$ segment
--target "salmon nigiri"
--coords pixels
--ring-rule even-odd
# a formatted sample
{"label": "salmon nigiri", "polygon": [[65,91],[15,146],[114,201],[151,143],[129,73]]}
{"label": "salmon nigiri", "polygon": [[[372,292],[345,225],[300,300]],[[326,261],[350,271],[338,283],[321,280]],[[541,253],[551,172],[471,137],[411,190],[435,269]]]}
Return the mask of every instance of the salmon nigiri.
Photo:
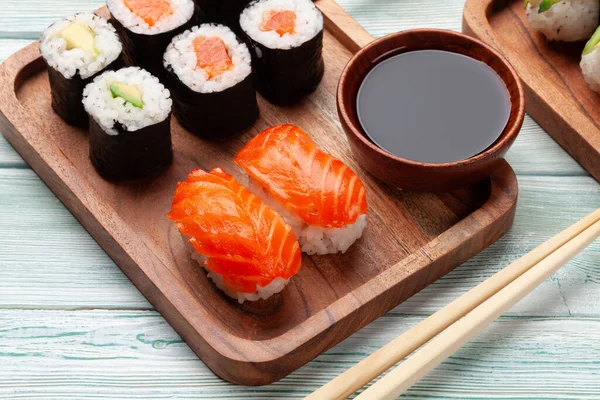
{"label": "salmon nigiri", "polygon": [[246,300],[254,301],[267,298],[283,290],[289,279],[299,271],[301,264],[301,254],[299,245],[291,228],[282,217],[228,174],[217,168],[208,173],[198,169],[191,172],[186,181],[178,183],[172,203],[172,209],[166,216],[173,221],[185,239],[189,241],[193,248],[193,257],[199,260],[208,271],[208,275],[218,287],[231,297],[242,303]]}
{"label": "salmon nigiri", "polygon": [[256,194],[281,213],[294,230],[303,251],[312,254],[326,254],[346,251],[361,236],[366,224],[367,203],[365,187],[356,174],[341,161],[322,151],[306,133],[296,126],[288,124],[272,127],[262,132],[250,141],[236,156],[235,162],[247,172],[250,177],[250,186]]}

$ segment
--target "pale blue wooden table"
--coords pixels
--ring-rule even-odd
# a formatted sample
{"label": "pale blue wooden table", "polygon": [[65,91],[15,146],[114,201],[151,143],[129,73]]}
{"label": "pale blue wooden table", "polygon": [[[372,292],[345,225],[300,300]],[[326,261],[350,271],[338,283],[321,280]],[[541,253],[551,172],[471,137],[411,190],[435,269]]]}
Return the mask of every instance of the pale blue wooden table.
{"label": "pale blue wooden table", "polygon": [[[0,136],[0,399],[109,399],[218,398],[299,399],[554,234],[600,206],[600,185],[574,162],[528,117],[520,136],[507,158],[519,176],[520,197],[515,225],[502,240],[444,278],[280,382],[263,388],[238,387],[219,380],[203,365],[12,148]],[[407,393],[407,397],[457,399],[515,398],[600,399],[600,245],[598,241]],[[343,0],[340,4],[374,36],[412,27],[434,27],[460,30],[463,0]],[[38,37],[42,29],[63,15],[99,7],[102,0],[0,0],[0,61]]]}

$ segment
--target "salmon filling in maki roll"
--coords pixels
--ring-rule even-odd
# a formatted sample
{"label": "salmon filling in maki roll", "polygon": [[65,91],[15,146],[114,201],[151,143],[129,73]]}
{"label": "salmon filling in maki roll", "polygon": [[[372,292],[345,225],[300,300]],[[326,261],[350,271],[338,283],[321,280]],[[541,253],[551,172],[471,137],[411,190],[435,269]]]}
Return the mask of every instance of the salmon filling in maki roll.
{"label": "salmon filling in maki roll", "polygon": [[210,80],[223,73],[229,70],[234,66],[225,44],[219,37],[210,37],[208,38],[200,36],[193,40],[193,44],[197,59],[197,67],[202,69],[206,72],[208,80]]}
{"label": "salmon filling in maki roll", "polygon": [[164,57],[164,65],[166,69],[166,82],[173,92],[174,108],[174,115],[184,128],[201,137],[216,138],[224,138],[242,132],[253,125],[259,113],[252,74],[250,54],[246,45],[240,42],[230,29],[222,25],[202,24],[174,38],[168,47]]}
{"label": "salmon filling in maki roll", "polygon": [[151,28],[155,26],[159,21],[173,15],[174,11],[169,2],[165,0],[124,0],[123,3],[131,12],[140,18]]}
{"label": "salmon filling in maki roll", "polygon": [[253,59],[253,66],[257,80],[257,88],[260,94],[272,103],[286,105],[296,103],[316,89],[324,74],[324,63],[322,55],[323,39],[323,18],[320,12],[310,0],[260,0],[250,4],[240,15],[240,25],[250,45]]}
{"label": "salmon filling in maki roll", "polygon": [[84,87],[94,79],[101,72],[110,69],[117,69],[123,66],[122,49],[122,44],[113,26],[100,17],[90,13],[80,13],[55,23],[45,30],[40,39],[40,53],[48,66],[48,70],[52,100],[52,107],[59,116],[69,124],[83,127],[87,126],[88,119],[81,101]]}
{"label": "salmon filling in maki roll", "polygon": [[186,241],[192,245],[192,255],[208,272],[208,276],[226,294],[240,302],[265,300],[284,289],[290,278],[299,272],[301,265],[301,254],[299,245],[290,226],[274,211],[232,177],[217,167],[209,173],[199,170],[191,172],[186,181],[178,183],[172,203],[172,209],[166,216],[174,222]]}
{"label": "salmon filling in maki roll", "polygon": [[[145,35],[155,35],[170,32],[184,25],[191,20],[194,15],[195,7],[193,0],[107,0],[107,4],[112,15],[122,27],[133,33]],[[152,49],[141,49],[147,51]]]}
{"label": "salmon filling in maki roll", "polygon": [[247,172],[250,177],[250,189],[281,214],[292,227],[300,243],[303,252],[310,254],[324,254],[344,252],[361,236],[366,225],[367,204],[365,187],[356,174],[341,161],[322,151],[306,133],[296,126],[287,124],[273,127],[262,132],[250,141],[236,156],[235,162]]}
{"label": "salmon filling in maki roll", "polygon": [[263,14],[263,22],[260,26],[261,30],[266,32],[270,31],[274,31],[281,36],[288,34],[293,34],[295,30],[296,20],[297,17],[295,12],[288,10],[274,11],[276,10],[269,10]]}

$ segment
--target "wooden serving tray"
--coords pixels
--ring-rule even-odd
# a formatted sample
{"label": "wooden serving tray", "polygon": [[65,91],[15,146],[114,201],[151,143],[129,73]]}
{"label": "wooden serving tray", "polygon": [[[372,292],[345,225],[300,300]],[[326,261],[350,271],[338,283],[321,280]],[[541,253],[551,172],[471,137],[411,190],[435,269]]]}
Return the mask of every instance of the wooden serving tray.
{"label": "wooden serving tray", "polygon": [[545,130],[591,174],[600,182],[600,97],[588,87],[583,78],[579,65],[583,48],[585,43],[548,43],[543,36],[529,27],[525,14],[522,0],[467,0],[464,10],[463,21],[463,32],[484,41],[497,49],[508,59],[518,72],[524,83],[526,94],[526,110]]}
{"label": "wooden serving tray", "polygon": [[[157,179],[134,183],[112,184],[100,178],[89,162],[86,132],[68,126],[51,110],[48,77],[35,43],[9,58],[0,68],[0,128],[10,142],[148,299],[215,373],[233,383],[253,385],[266,384],[282,378],[433,282],[501,237],[512,225],[517,197],[517,182],[513,171],[505,161],[499,164],[492,177],[468,189],[439,195],[406,192],[383,185],[362,170],[353,158],[338,121],[335,99],[338,79],[344,66],[354,52],[372,39],[355,21],[331,0],[318,0],[317,4],[325,15],[326,29],[324,40],[326,74],[317,91],[297,107],[278,108],[260,99],[261,117],[254,128],[239,138],[219,142],[202,140],[186,132],[173,120],[172,129],[175,154],[173,166]],[[251,314],[217,290],[187,253],[176,228],[166,217],[177,181],[183,180],[192,169],[199,167],[208,170],[218,165],[244,182],[244,174],[233,164],[233,156],[255,134],[271,125],[294,122],[311,134],[322,148],[346,162],[365,181],[369,204],[368,225],[363,238],[344,255],[303,257],[302,269],[283,292],[281,305],[266,315]]]}

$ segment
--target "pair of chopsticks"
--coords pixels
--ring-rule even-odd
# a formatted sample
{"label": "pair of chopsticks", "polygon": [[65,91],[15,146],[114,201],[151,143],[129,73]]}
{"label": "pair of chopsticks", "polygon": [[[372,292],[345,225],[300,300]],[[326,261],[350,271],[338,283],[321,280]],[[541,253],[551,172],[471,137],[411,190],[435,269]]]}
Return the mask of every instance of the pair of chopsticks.
{"label": "pair of chopsticks", "polygon": [[395,399],[489,325],[496,319],[528,294],[600,236],[600,208],[541,245],[426,319],[305,398],[305,400],[330,400],[345,399],[419,348],[426,345],[359,395],[355,399],[370,400]]}

